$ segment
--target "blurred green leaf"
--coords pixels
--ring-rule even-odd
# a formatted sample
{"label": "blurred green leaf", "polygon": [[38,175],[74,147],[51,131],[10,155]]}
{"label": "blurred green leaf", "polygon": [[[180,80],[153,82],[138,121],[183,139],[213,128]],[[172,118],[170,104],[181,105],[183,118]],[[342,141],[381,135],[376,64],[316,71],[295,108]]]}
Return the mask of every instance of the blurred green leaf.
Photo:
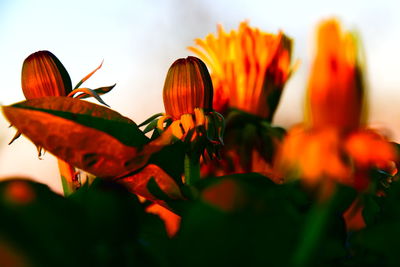
{"label": "blurred green leaf", "polygon": [[380,197],[373,195],[364,195],[364,206],[363,215],[368,227],[357,232],[353,233],[350,240],[350,244],[352,245],[353,261],[360,265],[381,266],[400,266],[400,260],[397,249],[400,244],[400,185],[398,181],[395,181],[386,192],[386,195]]}
{"label": "blurred green leaf", "polygon": [[400,221],[386,221],[366,228],[357,233],[355,233],[351,240],[353,247],[354,260],[360,262],[365,266],[367,261],[370,266],[399,266],[400,262],[400,258],[398,256],[398,248],[400,244]]}
{"label": "blurred green leaf", "polygon": [[343,212],[348,208],[355,199],[356,193],[354,189],[344,186],[336,185],[335,191],[331,197],[323,201],[315,201],[307,215],[300,234],[300,241],[293,256],[292,261],[293,266],[308,266],[313,265],[322,266],[342,261],[345,257],[347,253],[345,247],[347,236],[344,220],[342,216]]}
{"label": "blurred green leaf", "polygon": [[363,219],[364,217],[365,222],[368,226],[377,223],[380,218],[380,213],[381,209],[379,204],[378,203],[378,197],[373,195],[366,195],[363,197],[363,201],[364,207],[362,211]]}
{"label": "blurred green leaf", "polygon": [[95,180],[91,186],[86,185],[66,199],[52,192],[46,186],[26,180],[14,180],[0,182],[0,243],[7,244],[19,252],[23,260],[31,266],[168,266],[167,257],[165,250],[168,240],[164,225],[157,216],[146,213],[143,206],[134,195],[129,192],[121,185],[100,179]]}
{"label": "blurred green leaf", "polygon": [[184,171],[184,165],[183,165],[185,154],[185,150],[186,148],[183,142],[178,141],[172,145],[168,145],[162,148],[159,152],[155,153],[151,156],[149,160],[149,164],[154,164],[158,166],[164,170],[168,174],[173,178],[178,185],[182,185],[182,175]]}
{"label": "blurred green leaf", "polygon": [[30,258],[28,262],[34,266],[80,266],[79,264],[90,263],[85,260],[83,246],[82,242],[76,243],[77,237],[82,236],[82,230],[78,225],[80,213],[78,208],[72,203],[67,202],[64,198],[50,191],[47,186],[29,181],[30,180],[15,179],[11,180],[0,182],[0,212],[1,216],[0,225],[0,239],[4,238],[12,243]]}
{"label": "blurred green leaf", "polygon": [[[190,205],[182,215],[181,229],[173,241],[170,251],[174,266],[203,266],[210,263],[216,266],[234,266],[238,265],[257,266],[278,265],[283,266],[288,264],[288,256],[293,252],[294,246],[298,241],[298,231],[303,219],[302,212],[298,207],[303,204],[301,200],[297,202],[289,197],[297,190],[294,185],[278,186],[265,177],[258,174],[242,174],[215,178],[208,178],[200,181],[197,185],[201,198]],[[230,205],[234,209],[225,210],[220,208],[220,201],[234,201],[237,205]],[[214,190],[215,194],[209,194]],[[201,257],[195,256],[201,253]]]}

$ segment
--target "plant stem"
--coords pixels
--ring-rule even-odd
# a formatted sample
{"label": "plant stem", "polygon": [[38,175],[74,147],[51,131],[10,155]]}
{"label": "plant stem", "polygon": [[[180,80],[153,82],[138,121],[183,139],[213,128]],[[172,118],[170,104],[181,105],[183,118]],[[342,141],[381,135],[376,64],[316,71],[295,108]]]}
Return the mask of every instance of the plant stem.
{"label": "plant stem", "polygon": [[296,249],[293,258],[293,266],[309,266],[311,258],[315,252],[317,246],[326,229],[328,221],[333,209],[333,204],[337,195],[336,189],[335,189],[332,196],[328,199],[323,200],[325,201],[315,203],[307,216],[305,221],[304,228],[300,236],[299,244]]}
{"label": "plant stem", "polygon": [[304,230],[301,236],[300,244],[297,249],[294,255],[294,266],[307,266],[308,263],[312,255],[326,224],[327,219],[329,214],[327,209],[322,206],[318,204],[311,210],[306,222],[307,226]]}
{"label": "plant stem", "polygon": [[184,164],[184,168],[185,182],[188,185],[192,185],[197,182],[200,178],[200,165],[199,158],[197,157],[192,157],[187,154],[185,154]]}
{"label": "plant stem", "polygon": [[58,164],[60,175],[61,180],[64,194],[64,196],[68,196],[74,192],[80,187],[80,183],[78,179],[77,178],[76,173],[74,167],[69,164],[66,162],[60,159],[58,159]]}

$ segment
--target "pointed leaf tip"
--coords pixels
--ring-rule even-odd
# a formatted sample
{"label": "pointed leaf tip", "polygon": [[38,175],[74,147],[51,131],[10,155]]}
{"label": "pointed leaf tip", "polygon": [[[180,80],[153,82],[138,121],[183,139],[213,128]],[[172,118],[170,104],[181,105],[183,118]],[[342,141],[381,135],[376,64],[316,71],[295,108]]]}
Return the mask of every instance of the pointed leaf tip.
{"label": "pointed leaf tip", "polygon": [[81,85],[88,79],[96,72],[102,67],[104,60],[105,59],[103,59],[100,65],[90,73],[87,75],[79,82],[78,83],[74,88],[75,89],[79,88],[80,86]]}
{"label": "pointed leaf tip", "polygon": [[96,91],[88,88],[77,88],[79,89],[75,89],[67,96],[72,97],[78,93],[83,93],[77,96],[78,99],[83,98],[90,97],[94,97],[97,101],[106,106],[109,107],[109,105],[107,105],[97,93]]}

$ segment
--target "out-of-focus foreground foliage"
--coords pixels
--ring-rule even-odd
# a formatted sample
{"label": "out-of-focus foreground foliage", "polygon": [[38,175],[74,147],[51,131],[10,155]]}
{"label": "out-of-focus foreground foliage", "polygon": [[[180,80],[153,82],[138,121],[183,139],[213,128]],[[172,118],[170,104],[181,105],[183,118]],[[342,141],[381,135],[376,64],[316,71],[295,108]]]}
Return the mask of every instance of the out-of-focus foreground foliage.
{"label": "out-of-focus foreground foliage", "polygon": [[[95,180],[91,186],[85,185],[67,198],[55,194],[46,186],[22,179],[15,179],[1,182],[0,187],[1,200],[0,205],[0,266],[228,266],[244,265],[251,266],[297,266],[300,250],[305,248],[301,245],[308,240],[314,240],[306,252],[307,258],[303,260],[304,266],[395,266],[400,263],[396,251],[399,240],[400,210],[399,205],[400,185],[396,183],[388,192],[388,196],[384,199],[370,195],[364,195],[365,206],[363,213],[368,220],[368,226],[362,230],[347,233],[342,213],[355,198],[355,190],[341,185],[330,202],[321,206],[314,202],[312,193],[305,191],[297,181],[278,186],[259,174],[241,174],[200,181],[195,187],[202,197],[180,203],[181,227],[175,236],[169,238],[159,217],[145,211],[148,202],[142,203],[121,185],[100,179]],[[310,232],[310,226],[323,222],[325,226],[317,232]],[[213,202],[220,195],[224,195],[223,202]],[[319,209],[324,209],[324,213],[320,214]]]}

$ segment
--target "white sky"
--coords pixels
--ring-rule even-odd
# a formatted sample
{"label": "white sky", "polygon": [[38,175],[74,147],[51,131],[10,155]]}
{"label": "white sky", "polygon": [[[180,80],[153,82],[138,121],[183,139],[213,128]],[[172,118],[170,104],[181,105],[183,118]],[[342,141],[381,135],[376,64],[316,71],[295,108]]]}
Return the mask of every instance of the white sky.
{"label": "white sky", "polygon": [[[102,98],[114,109],[138,122],[156,113],[163,111],[162,92],[165,75],[170,65],[176,58],[189,56],[186,47],[193,44],[193,39],[216,31],[216,23],[222,23],[226,29],[236,28],[241,20],[248,19],[251,25],[266,31],[277,32],[280,28],[295,40],[295,57],[300,59],[303,64],[286,87],[275,121],[278,125],[289,126],[301,120],[305,86],[312,49],[315,25],[322,19],[334,15],[339,17],[347,28],[357,29],[362,36],[367,56],[371,123],[390,132],[395,140],[400,140],[400,75],[400,5],[395,1],[352,1],[346,0],[326,1],[316,0],[312,1],[212,0],[120,0],[108,1],[0,0],[0,68],[1,86],[0,103],[5,105],[24,100],[20,85],[20,74],[23,60],[30,54],[38,50],[50,50],[60,59],[70,74],[73,84],[77,82],[94,68],[104,59],[104,66],[85,85],[91,88],[117,83],[116,89]],[[48,154],[42,160],[37,160],[35,147],[23,136],[11,146],[6,146],[16,130],[7,128],[8,124],[1,115],[0,120],[0,177],[23,175],[48,184],[57,191],[61,190],[56,163],[52,155]]]}

